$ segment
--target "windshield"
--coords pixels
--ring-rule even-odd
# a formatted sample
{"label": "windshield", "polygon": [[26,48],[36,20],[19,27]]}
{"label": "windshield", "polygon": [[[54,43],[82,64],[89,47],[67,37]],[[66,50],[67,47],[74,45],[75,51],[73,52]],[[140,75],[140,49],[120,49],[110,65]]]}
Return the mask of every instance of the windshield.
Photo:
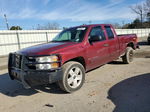
{"label": "windshield", "polygon": [[55,37],[52,41],[53,42],[82,42],[83,39],[87,28],[85,27],[79,27],[75,28],[71,28],[63,31]]}

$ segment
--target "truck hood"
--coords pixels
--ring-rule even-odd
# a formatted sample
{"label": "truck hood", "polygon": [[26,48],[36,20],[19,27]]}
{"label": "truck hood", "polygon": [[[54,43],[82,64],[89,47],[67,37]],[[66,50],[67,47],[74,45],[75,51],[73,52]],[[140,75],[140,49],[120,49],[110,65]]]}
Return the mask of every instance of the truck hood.
{"label": "truck hood", "polygon": [[31,56],[36,55],[47,55],[54,51],[55,51],[61,48],[62,50],[62,48],[76,44],[75,42],[49,42],[51,43],[38,44],[40,45],[33,46],[26,48],[23,49],[18,51],[18,53],[25,55]]}

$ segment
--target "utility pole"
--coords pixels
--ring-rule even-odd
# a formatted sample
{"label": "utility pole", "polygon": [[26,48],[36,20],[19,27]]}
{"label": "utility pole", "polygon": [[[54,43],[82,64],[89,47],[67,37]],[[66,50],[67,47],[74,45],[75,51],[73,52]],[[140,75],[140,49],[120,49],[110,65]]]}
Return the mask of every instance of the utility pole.
{"label": "utility pole", "polygon": [[7,28],[9,31],[9,26],[6,14],[4,14],[4,16]]}

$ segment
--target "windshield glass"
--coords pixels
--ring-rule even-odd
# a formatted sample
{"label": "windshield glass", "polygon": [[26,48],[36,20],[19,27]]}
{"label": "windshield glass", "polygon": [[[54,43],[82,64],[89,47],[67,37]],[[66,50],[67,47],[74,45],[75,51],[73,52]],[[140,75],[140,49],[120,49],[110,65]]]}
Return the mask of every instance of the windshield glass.
{"label": "windshield glass", "polygon": [[85,27],[79,27],[75,28],[71,28],[63,31],[55,37],[52,41],[53,42],[82,42],[83,39],[87,28]]}

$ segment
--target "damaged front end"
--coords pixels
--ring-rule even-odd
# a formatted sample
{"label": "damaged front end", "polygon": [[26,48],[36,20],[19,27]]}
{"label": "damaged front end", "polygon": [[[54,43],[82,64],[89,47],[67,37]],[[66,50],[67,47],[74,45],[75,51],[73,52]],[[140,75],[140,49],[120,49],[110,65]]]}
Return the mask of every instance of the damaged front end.
{"label": "damaged front end", "polygon": [[62,70],[60,66],[61,64],[61,60],[55,60],[52,62],[46,62],[39,60],[37,62],[37,59],[41,59],[38,57],[46,57],[44,56],[26,56],[21,54],[15,53],[10,53],[9,56],[8,69],[10,78],[13,80],[15,79],[19,81],[23,84],[25,88],[29,88],[35,86],[40,85],[53,83],[59,81],[62,77]]}

